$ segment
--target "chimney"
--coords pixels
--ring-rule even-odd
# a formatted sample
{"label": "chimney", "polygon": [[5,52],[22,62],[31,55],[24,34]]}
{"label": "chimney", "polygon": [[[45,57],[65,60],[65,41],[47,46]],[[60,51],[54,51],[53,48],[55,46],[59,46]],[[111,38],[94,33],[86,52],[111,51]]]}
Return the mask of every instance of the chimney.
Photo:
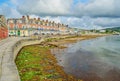
{"label": "chimney", "polygon": [[27,19],[29,20],[29,15],[27,15]]}
{"label": "chimney", "polygon": [[37,19],[40,21],[40,18]]}
{"label": "chimney", "polygon": [[36,18],[33,19],[36,20]]}
{"label": "chimney", "polygon": [[25,16],[22,16],[22,18],[25,18]]}
{"label": "chimney", "polygon": [[48,22],[48,20],[45,21]]}

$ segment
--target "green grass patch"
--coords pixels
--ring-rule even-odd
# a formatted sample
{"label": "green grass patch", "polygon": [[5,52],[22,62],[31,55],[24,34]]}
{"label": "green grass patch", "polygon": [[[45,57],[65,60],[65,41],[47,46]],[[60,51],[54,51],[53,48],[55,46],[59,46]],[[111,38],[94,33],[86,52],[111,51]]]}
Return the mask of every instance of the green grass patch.
{"label": "green grass patch", "polygon": [[[59,38],[51,38],[47,39],[39,45],[34,45],[23,47],[20,52],[19,52],[15,62],[16,62],[16,63],[19,73],[21,80],[22,81],[83,81],[77,79],[72,76],[65,73],[62,67],[57,64],[57,61],[53,54],[51,54],[50,49],[55,47],[59,47],[60,48],[58,45],[50,44],[47,42],[52,42],[57,41],[59,44],[59,40],[63,40],[66,39],[64,40],[71,38],[76,38],[80,36],[67,36],[69,37]],[[83,36],[81,37],[85,37],[87,36]]]}
{"label": "green grass patch", "polygon": [[15,60],[18,69],[21,80],[22,81],[72,81],[70,80],[75,81],[79,81],[77,80],[71,76],[66,74],[63,70],[62,67],[57,64],[57,61],[53,54],[51,54],[50,49],[50,47],[46,46],[42,47],[44,46],[38,45],[33,45],[31,46],[27,46],[23,48],[22,49],[19,53],[16,59],[16,62]]}

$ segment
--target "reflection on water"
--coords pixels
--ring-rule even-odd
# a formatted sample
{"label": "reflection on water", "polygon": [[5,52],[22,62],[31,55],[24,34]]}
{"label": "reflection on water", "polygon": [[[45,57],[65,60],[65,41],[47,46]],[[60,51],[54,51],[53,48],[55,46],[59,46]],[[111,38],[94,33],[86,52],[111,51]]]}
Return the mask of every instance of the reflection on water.
{"label": "reflection on water", "polygon": [[63,66],[66,73],[74,75],[76,78],[80,78],[84,80],[85,81],[120,81],[120,48],[120,36],[110,36],[106,37],[103,37],[95,39],[88,40],[82,41],[72,44],[68,45],[68,48],[64,49],[59,49],[55,48],[51,50],[53,54],[55,54],[58,61],[61,66]]}

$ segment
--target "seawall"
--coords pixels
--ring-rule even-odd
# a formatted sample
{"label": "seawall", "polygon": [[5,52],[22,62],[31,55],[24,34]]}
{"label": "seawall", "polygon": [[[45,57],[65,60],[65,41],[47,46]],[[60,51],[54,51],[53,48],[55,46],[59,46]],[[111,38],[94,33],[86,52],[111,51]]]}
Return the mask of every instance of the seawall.
{"label": "seawall", "polygon": [[1,66],[0,80],[1,81],[20,81],[19,73],[18,72],[15,62],[16,57],[21,48],[28,45],[38,44],[42,42],[43,40],[44,39],[39,39],[38,41],[38,39],[25,38],[21,39],[20,39],[14,42],[13,40],[13,43],[9,44],[9,46],[5,47],[7,48],[3,50],[5,50],[3,53],[1,60],[1,65],[0,68]]}

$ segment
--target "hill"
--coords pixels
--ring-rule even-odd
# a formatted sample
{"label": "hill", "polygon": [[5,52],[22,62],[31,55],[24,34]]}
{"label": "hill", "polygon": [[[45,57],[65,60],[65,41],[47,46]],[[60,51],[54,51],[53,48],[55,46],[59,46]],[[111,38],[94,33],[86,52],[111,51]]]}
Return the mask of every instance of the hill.
{"label": "hill", "polygon": [[120,32],[120,27],[115,27],[113,28],[107,28],[104,30],[108,31],[111,31]]}

